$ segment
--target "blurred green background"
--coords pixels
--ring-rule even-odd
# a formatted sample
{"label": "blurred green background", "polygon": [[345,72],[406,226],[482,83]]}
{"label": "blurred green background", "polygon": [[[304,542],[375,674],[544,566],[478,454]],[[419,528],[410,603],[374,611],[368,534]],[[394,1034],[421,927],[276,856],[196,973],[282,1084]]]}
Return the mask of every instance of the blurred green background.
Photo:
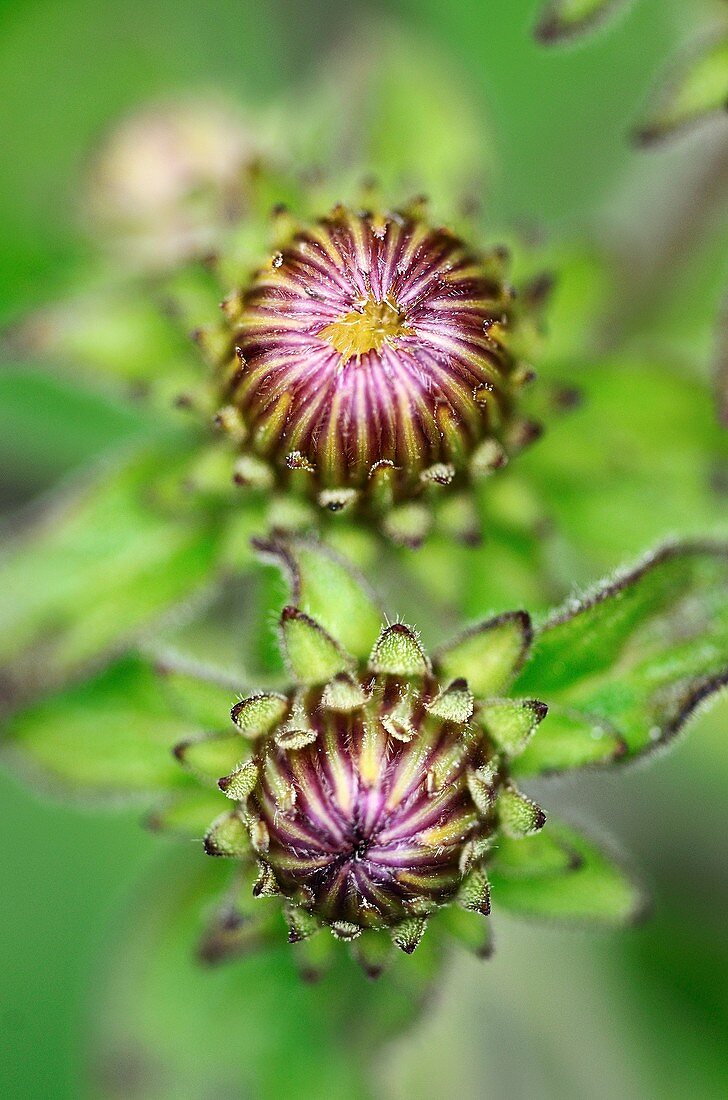
{"label": "blurred green background", "polygon": [[[576,47],[540,51],[530,36],[537,4],[521,0],[455,4],[442,0],[336,4],[328,0],[206,0],[105,0],[3,0],[0,10],[0,224],[0,319],[12,320],[28,307],[52,298],[87,262],[79,197],[89,153],[112,121],[157,96],[220,90],[245,104],[266,106],[308,84],[322,68],[346,82],[341,51],[371,51],[396,28],[412,48],[438,52],[491,122],[495,166],[488,200],[494,224],[533,227],[569,236],[596,222],[615,251],[632,243],[643,309],[653,308],[650,270],[660,265],[639,240],[659,210],[668,226],[678,187],[726,158],[726,127],[700,131],[646,155],[630,148],[627,137],[668,57],[726,5],[675,0],[636,0],[611,29]],[[612,778],[594,778],[543,792],[547,804],[601,823],[651,879],[656,915],[642,930],[594,937],[497,920],[498,952],[488,965],[459,958],[426,1019],[387,1051],[378,1064],[378,1088],[383,1096],[717,1097],[728,1094],[728,955],[724,915],[728,899],[725,859],[728,708],[723,700],[665,760]],[[107,946],[164,842],[141,831],[134,807],[113,814],[40,803],[28,791],[34,777],[0,777],[3,812],[0,967],[0,1096],[62,1098],[87,1095],[87,1039]],[[146,429],[141,418],[14,364],[0,371],[0,460],[4,468],[1,504],[6,511],[30,501],[100,450]],[[702,294],[703,315],[690,305],[686,322],[702,334],[697,363],[707,376],[711,311],[725,270],[725,227],[717,227],[713,217],[694,211],[700,245],[674,280],[684,303]]]}

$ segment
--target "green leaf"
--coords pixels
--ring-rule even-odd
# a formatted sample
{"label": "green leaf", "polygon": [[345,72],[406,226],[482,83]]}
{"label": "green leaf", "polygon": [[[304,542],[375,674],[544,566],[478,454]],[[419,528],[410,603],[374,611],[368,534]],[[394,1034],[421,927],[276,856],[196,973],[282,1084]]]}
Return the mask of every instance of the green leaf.
{"label": "green leaf", "polygon": [[149,657],[159,681],[160,689],[165,695],[171,708],[182,720],[208,732],[230,730],[230,718],[231,704],[240,686],[234,683],[234,676],[228,678],[198,662],[181,658],[178,654],[168,651],[157,654],[152,651]]}
{"label": "green leaf", "polygon": [[540,554],[549,549],[552,568],[566,591],[671,537],[677,531],[686,534],[728,534],[728,518],[716,475],[728,461],[728,434],[717,424],[712,398],[705,384],[681,375],[664,363],[631,357],[572,372],[564,379],[582,391],[582,403],[562,418],[551,422],[542,440],[513,464],[513,474],[525,480],[542,510],[541,529],[548,523],[558,534],[549,541],[542,536]]}
{"label": "green leaf", "polygon": [[129,655],[88,681],[48,697],[9,718],[2,733],[2,753],[19,762],[31,786],[56,795],[77,794],[105,800],[116,795],[146,795],[192,782],[172,754],[173,745],[199,732],[193,724],[184,724],[170,708],[152,669],[141,659]]}
{"label": "green leaf", "polygon": [[316,99],[300,114],[307,120],[291,140],[304,143],[303,160],[330,163],[346,178],[360,178],[373,170],[390,202],[401,201],[424,191],[437,205],[439,217],[450,216],[461,195],[478,197],[487,179],[493,157],[489,121],[461,70],[444,64],[442,54],[417,38],[411,24],[404,33],[391,21],[378,21],[360,35],[351,51],[338,51],[339,61],[333,70],[327,65],[326,79],[317,84]]}
{"label": "green leaf", "polygon": [[440,651],[436,658],[436,669],[446,679],[465,679],[476,698],[483,698],[500,693],[508,686],[521,667],[528,651],[531,639],[531,622],[526,612],[513,612],[504,614],[473,627],[457,637]]}
{"label": "green leaf", "polygon": [[364,930],[354,943],[352,947],[352,953],[358,964],[369,978],[378,979],[385,971],[388,965],[392,961],[393,945],[385,931]]}
{"label": "green leaf", "polygon": [[599,724],[594,714],[585,718],[580,712],[557,706],[551,705],[546,725],[537,734],[526,747],[523,753],[511,762],[510,771],[515,776],[547,775],[585,766],[610,764],[622,758],[628,750],[624,738],[608,723]]}
{"label": "green leaf", "polygon": [[202,782],[216,787],[219,779],[238,768],[248,751],[248,746],[236,732],[231,735],[225,734],[207,734],[180,742],[174,748],[174,754],[182,766]]}
{"label": "green leaf", "polygon": [[560,832],[560,827],[558,823],[553,828],[553,821],[549,818],[549,826],[539,833],[529,837],[510,838],[504,835],[499,835],[491,866],[495,869],[497,874],[509,878],[534,878],[545,876],[561,875],[574,870],[580,866],[581,860],[577,852],[566,843]]}
{"label": "green leaf", "polygon": [[90,482],[77,488],[58,506],[16,536],[0,561],[0,586],[4,594],[0,616],[0,665],[11,685],[22,688],[24,679],[33,689],[47,688],[92,661],[126,645],[167,610],[209,582],[215,569],[219,537],[214,521],[206,512],[190,509],[185,515],[170,514],[153,494],[149,486],[164,484],[164,479],[181,475],[186,452],[175,445],[149,447],[122,462],[106,465]]}
{"label": "green leaf", "polygon": [[[500,844],[488,869],[495,909],[500,906],[526,916],[549,918],[571,924],[618,926],[637,920],[644,908],[644,898],[637,884],[595,844],[567,826],[550,819],[545,831],[536,836]],[[554,852],[563,849],[566,866],[557,864]]]}
{"label": "green leaf", "polygon": [[717,411],[720,424],[724,429],[728,429],[728,295],[722,302],[718,320],[718,329],[717,346],[714,353],[713,380]]}
{"label": "green leaf", "polygon": [[174,792],[171,797],[166,798],[152,809],[146,819],[146,824],[149,829],[167,833],[188,840],[198,840],[201,846],[212,822],[219,815],[221,798],[219,790],[191,787]]}
{"label": "green leaf", "polygon": [[382,626],[383,615],[365,582],[345,560],[326,546],[313,540],[293,539],[256,543],[262,555],[270,558],[286,572],[291,588],[291,602],[314,619],[340,643],[346,651],[361,659],[367,658]]}
{"label": "green leaf", "polygon": [[636,132],[636,141],[645,145],[656,143],[712,115],[724,114],[728,108],[728,34],[724,31],[702,42],[680,61],[675,73],[669,78],[644,122]]}
{"label": "green leaf", "polygon": [[[561,722],[556,714],[550,735],[551,719],[543,724],[532,742],[534,757],[524,754],[525,767],[551,770],[570,760],[566,741],[569,728],[576,739],[572,763],[596,762],[582,757],[583,733],[578,720],[598,738],[612,734],[615,754],[620,760],[636,756],[671,738],[702,701],[728,682],[728,544],[691,544],[671,546],[656,553],[642,565],[597,589],[583,601],[572,601],[537,630],[530,662],[515,687],[527,693],[537,685],[544,698],[563,708]],[[620,754],[619,738],[625,742]]]}
{"label": "green leaf", "polygon": [[552,0],[547,6],[535,29],[536,39],[543,44],[550,44],[574,37],[590,30],[600,24],[624,5],[625,0]]}
{"label": "green leaf", "polygon": [[208,729],[224,728],[234,701],[252,688],[266,688],[271,681],[289,683],[290,677],[284,669],[276,632],[272,626],[280,611],[280,582],[274,573],[257,569],[251,547],[248,556],[238,556],[234,566],[219,561],[221,582],[185,607],[183,613],[166,617],[145,640],[144,647],[157,666],[168,671],[163,680],[178,709],[193,708]]}
{"label": "green leaf", "polygon": [[[605,315],[614,300],[614,273],[603,256],[585,242],[565,242],[555,241],[533,253],[514,246],[514,259],[526,288],[543,285],[549,286],[544,318],[538,323],[537,338],[538,380],[552,379],[554,383],[562,382],[565,363],[571,360],[582,362],[585,349],[599,345]],[[553,418],[554,410],[551,406],[538,414]],[[521,322],[525,326],[534,321],[526,312]],[[529,403],[535,396],[529,395]]]}
{"label": "green leaf", "polygon": [[[171,418],[175,400],[181,396],[195,395],[205,383],[204,367],[188,335],[191,324],[185,329],[175,321],[142,283],[126,282],[96,286],[61,303],[45,307],[31,314],[10,335],[10,350],[26,358],[30,355],[55,373],[60,369],[70,380],[116,396],[153,402],[157,409],[167,410]],[[210,303],[211,316],[215,316],[217,302],[213,296]]]}
{"label": "green leaf", "polygon": [[[385,29],[383,44],[381,29],[377,31],[377,44],[370,54],[372,69],[369,74],[368,100],[363,106],[362,133],[368,145],[368,160],[385,176],[384,183],[394,186],[416,179],[437,202],[452,204],[455,188],[477,187],[485,182],[491,157],[488,121],[460,72],[448,69],[438,52],[428,52],[425,42],[411,42],[411,30],[399,37],[391,26]],[[451,124],[454,118],[458,120],[457,128]]]}
{"label": "green leaf", "polygon": [[[93,1063],[104,1080],[117,1080],[125,1065],[134,1065],[140,1093],[164,1100],[203,1095],[254,1096],[266,1100],[342,1097],[363,1100],[375,1092],[373,1051],[378,1051],[416,1017],[430,986],[435,964],[425,939],[413,959],[396,953],[381,981],[372,982],[349,957],[349,949],[324,932],[293,946],[286,943],[287,930],[277,899],[241,897],[243,925],[263,920],[274,945],[212,967],[202,965],[194,955],[206,922],[237,911],[238,895],[229,891],[230,867],[228,861],[197,857],[187,849],[155,868],[128,911],[127,923],[110,954],[94,1012]],[[333,969],[318,984],[305,983],[297,973],[295,960],[298,950],[317,943],[333,949]],[[225,957],[205,949],[210,937],[205,931],[201,957],[209,963]]]}
{"label": "green leaf", "polygon": [[493,950],[492,932],[490,922],[481,912],[462,908],[458,905],[445,906],[436,916],[433,922],[439,925],[462,946],[474,954],[477,958],[484,959],[489,957]]}

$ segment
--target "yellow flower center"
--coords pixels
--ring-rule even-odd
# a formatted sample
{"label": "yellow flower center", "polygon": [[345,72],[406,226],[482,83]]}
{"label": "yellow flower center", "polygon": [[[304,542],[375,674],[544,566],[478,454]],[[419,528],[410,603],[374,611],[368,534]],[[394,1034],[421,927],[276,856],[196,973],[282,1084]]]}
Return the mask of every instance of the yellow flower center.
{"label": "yellow flower center", "polygon": [[380,352],[385,343],[391,343],[398,338],[414,334],[404,321],[404,315],[390,300],[377,301],[371,297],[366,300],[361,308],[350,311],[320,331],[319,337],[332,345],[345,362],[354,356],[358,358],[370,351]]}

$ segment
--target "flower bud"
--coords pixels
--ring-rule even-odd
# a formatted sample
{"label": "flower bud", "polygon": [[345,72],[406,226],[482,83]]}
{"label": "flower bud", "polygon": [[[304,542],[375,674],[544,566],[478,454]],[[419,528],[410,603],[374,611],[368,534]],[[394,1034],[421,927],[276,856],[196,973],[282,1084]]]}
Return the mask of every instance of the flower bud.
{"label": "flower bud", "polygon": [[519,309],[512,286],[505,280],[507,255],[499,248],[484,256],[447,228],[430,225],[419,206],[389,213],[356,212],[339,205],[319,221],[294,229],[251,280],[228,296],[223,307],[230,333],[229,352],[217,357],[223,430],[235,409],[236,440],[243,453],[269,465],[277,485],[305,492],[327,511],[359,511],[378,518],[391,538],[410,545],[420,543],[430,528],[430,503],[503,465],[510,454],[534,438],[533,426],[514,416],[520,389],[533,375],[520,360]]}
{"label": "flower bud", "polygon": [[92,169],[88,199],[89,208],[97,227],[111,236],[127,255],[146,266],[157,268],[205,252],[219,243],[221,227],[240,215],[244,195],[241,189],[244,167],[256,156],[254,137],[233,106],[203,99],[159,104],[128,116],[110,135],[96,157]]}
{"label": "flower bud", "polygon": [[[530,623],[524,614],[506,615],[479,625],[430,658],[416,632],[401,622],[376,630],[376,612],[345,570],[306,543],[295,550],[294,589],[309,609],[285,606],[279,621],[280,645],[294,684],[287,692],[262,692],[237,701],[230,712],[240,737],[182,743],[175,754],[188,771],[218,776],[217,785],[230,802],[207,830],[205,845],[209,854],[240,860],[251,871],[254,897],[282,899],[290,943],[299,944],[327,929],[335,939],[347,945],[369,975],[380,973],[393,945],[406,953],[414,952],[433,918],[453,907],[471,916],[440,922],[484,955],[491,940],[487,931],[469,930],[469,920],[485,920],[491,908],[487,865],[499,837],[528,837],[542,828],[546,815],[514,785],[509,768],[547,712],[537,700],[510,700],[503,695],[520,668],[530,641]],[[213,770],[225,759],[233,765],[223,777]],[[279,556],[289,551],[270,543],[270,551]]]}

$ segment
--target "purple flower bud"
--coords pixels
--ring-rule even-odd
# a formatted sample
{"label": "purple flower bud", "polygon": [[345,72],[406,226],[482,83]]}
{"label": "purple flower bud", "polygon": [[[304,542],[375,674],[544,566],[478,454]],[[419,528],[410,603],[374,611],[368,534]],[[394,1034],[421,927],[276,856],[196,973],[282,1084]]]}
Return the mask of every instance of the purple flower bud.
{"label": "purple flower bud", "polygon": [[482,257],[446,228],[433,228],[416,212],[375,215],[336,207],[329,216],[294,233],[247,285],[230,295],[223,307],[231,327],[235,359],[222,365],[222,395],[225,411],[238,410],[236,443],[273,467],[277,482],[301,487],[333,512],[358,505],[380,514],[400,502],[452,485],[458,486],[504,463],[515,439],[513,413],[517,392],[530,375],[518,358],[514,291],[504,279],[506,257],[501,249]]}
{"label": "purple flower bud", "polygon": [[[282,897],[291,943],[300,944],[326,927],[339,940],[356,942],[355,956],[371,975],[381,972],[385,944],[412,953],[436,912],[459,913],[448,922],[461,935],[463,922],[481,922],[491,909],[487,866],[496,838],[528,836],[542,828],[545,814],[512,783],[509,758],[524,746],[547,711],[537,700],[508,700],[501,695],[519,669],[531,638],[527,615],[500,616],[459,637],[431,662],[414,630],[398,622],[381,630],[367,658],[358,631],[336,616],[360,657],[356,658],[320,622],[298,608],[285,607],[280,619],[280,639],[286,662],[298,686],[287,693],[259,693],[237,702],[231,716],[252,751],[240,762],[241,748],[231,750],[238,763],[217,785],[235,807],[217,817],[206,834],[206,849],[211,855],[232,857],[255,867],[254,897]],[[179,746],[178,758],[193,772],[201,760],[194,743]],[[368,624],[366,600],[349,589],[349,608]],[[490,941],[486,930],[467,934],[481,954]],[[450,673],[460,663],[471,682]],[[216,753],[220,746],[206,742],[201,751]]]}
{"label": "purple flower bud", "polygon": [[461,882],[460,862],[464,846],[470,841],[487,839],[494,825],[482,819],[468,789],[468,772],[488,765],[491,751],[485,738],[428,713],[427,704],[438,695],[436,683],[429,678],[416,693],[402,681],[357,681],[362,692],[372,692],[371,702],[347,714],[322,708],[320,691],[306,701],[307,720],[316,737],[308,743],[290,750],[270,739],[259,753],[260,781],[248,803],[249,809],[265,823],[268,839],[264,857],[285,894],[302,897],[326,923],[345,921],[361,927],[386,928],[453,896]]}

